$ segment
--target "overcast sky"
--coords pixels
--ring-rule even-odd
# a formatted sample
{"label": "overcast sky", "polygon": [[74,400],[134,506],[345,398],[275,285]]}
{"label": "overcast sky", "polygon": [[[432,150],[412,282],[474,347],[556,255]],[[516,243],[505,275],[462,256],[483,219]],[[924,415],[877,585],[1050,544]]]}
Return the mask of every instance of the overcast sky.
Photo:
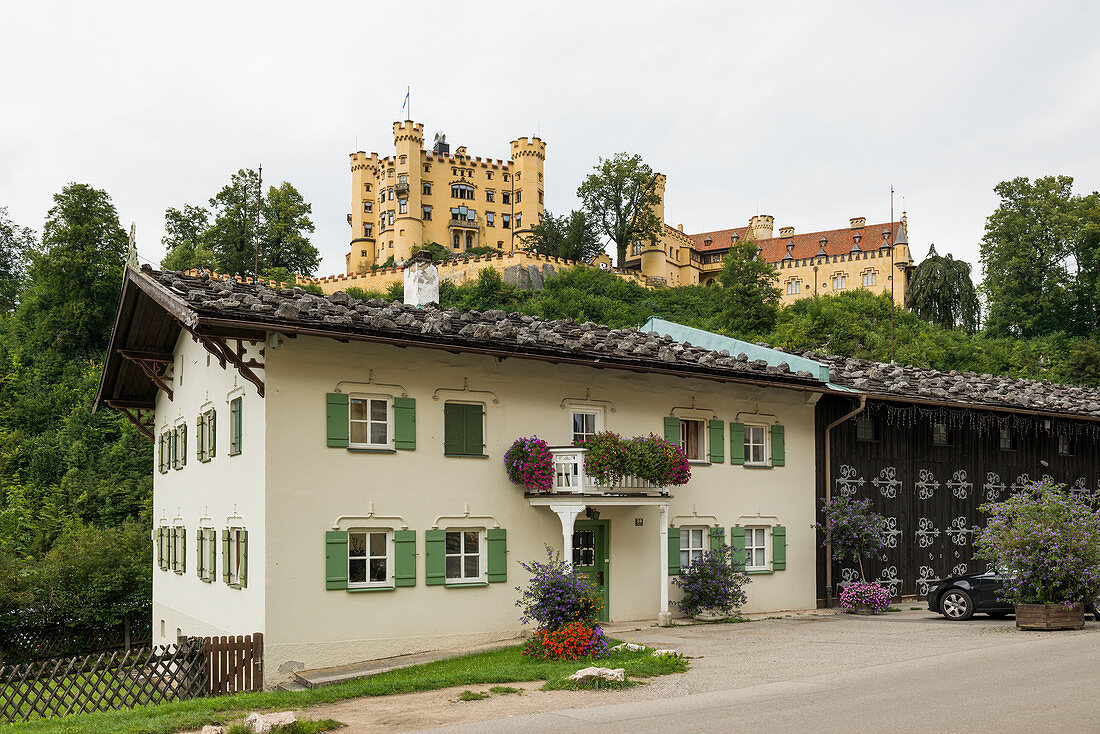
{"label": "overcast sky", "polygon": [[984,219],[996,205],[993,184],[1015,176],[1073,175],[1078,193],[1100,189],[1100,4],[1085,2],[753,3],[587,2],[575,3],[240,2],[20,3],[7,6],[0,34],[0,202],[17,222],[40,231],[53,194],[69,181],[86,182],[110,192],[125,226],[136,221],[141,258],[159,264],[165,208],[204,203],[240,168],[263,165],[265,182],[291,181],[312,205],[322,274],[342,272],[350,234],[350,151],[393,152],[392,129],[410,84],[413,118],[475,155],[506,159],[511,138],[538,133],[547,142],[546,205],[554,213],[576,207],[575,188],[601,155],[634,152],[668,176],[666,221],[694,232],[744,225],[757,210],[800,232],[842,227],[855,215],[886,222],[893,184],[896,210],[908,209],[910,241],[919,260],[930,244],[976,264]]}

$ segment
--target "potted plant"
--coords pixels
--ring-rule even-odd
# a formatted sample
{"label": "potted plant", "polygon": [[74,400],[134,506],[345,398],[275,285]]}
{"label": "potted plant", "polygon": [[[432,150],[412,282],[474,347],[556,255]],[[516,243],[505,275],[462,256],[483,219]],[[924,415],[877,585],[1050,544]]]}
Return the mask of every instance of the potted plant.
{"label": "potted plant", "polygon": [[715,621],[737,615],[747,598],[743,586],[751,581],[743,566],[732,561],[730,545],[723,546],[703,553],[701,557],[682,569],[678,577],[671,582],[683,590],[683,598],[675,604],[686,614],[702,621]]}
{"label": "potted plant", "polygon": [[885,517],[871,510],[871,500],[837,496],[822,504],[825,523],[816,523],[815,527],[825,533],[824,545],[832,548],[832,559],[840,563],[849,562],[858,566],[860,580],[846,585],[839,599],[840,605],[850,612],[875,614],[884,612],[889,606],[890,595],[886,589],[867,581],[863,563],[864,557],[880,556],[887,546],[888,536],[888,524]]}
{"label": "potted plant", "polygon": [[552,660],[575,660],[606,657],[608,653],[608,640],[597,622],[602,603],[595,588],[578,569],[564,562],[558,554],[547,545],[547,560],[544,564],[536,561],[520,563],[521,567],[532,575],[526,587],[515,587],[520,594],[516,604],[522,611],[520,621],[525,624],[534,623],[538,626],[522,650],[523,657]]}
{"label": "potted plant", "polygon": [[1092,509],[1084,500],[1067,491],[1064,485],[1042,480],[998,503],[988,503],[980,508],[990,519],[975,541],[978,555],[1004,571],[1003,599],[1015,603],[1017,627],[1021,629],[1081,629],[1084,624],[1084,602],[1092,598],[1100,586],[1100,511]]}
{"label": "potted plant", "polygon": [[600,486],[612,486],[627,473],[627,445],[619,435],[613,432],[605,431],[592,436],[574,445],[587,450],[585,457],[585,473],[596,480]]}
{"label": "potted plant", "polygon": [[626,473],[633,475],[650,482],[656,486],[682,486],[690,480],[690,464],[685,453],[680,446],[671,443],[653,434],[631,438],[626,443]]}

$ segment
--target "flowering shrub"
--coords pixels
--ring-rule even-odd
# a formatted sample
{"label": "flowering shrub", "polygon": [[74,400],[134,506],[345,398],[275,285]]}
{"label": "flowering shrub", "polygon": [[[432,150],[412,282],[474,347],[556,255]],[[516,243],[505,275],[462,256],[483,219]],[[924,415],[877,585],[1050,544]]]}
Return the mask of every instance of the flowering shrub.
{"label": "flowering shrub", "polygon": [[859,565],[861,580],[865,580],[862,558],[882,554],[888,543],[888,521],[881,514],[870,511],[871,500],[837,496],[823,503],[824,524],[816,523],[816,527],[826,533],[825,546],[831,539],[833,559],[839,562],[850,561]]}
{"label": "flowering shrub", "polygon": [[890,606],[890,594],[888,590],[876,584],[864,581],[856,581],[845,586],[839,598],[840,606],[849,610],[857,608],[867,608],[876,613],[884,613]]}
{"label": "flowering shrub", "polygon": [[690,480],[690,465],[687,457],[682,448],[653,434],[631,438],[626,443],[627,461],[624,472],[649,481],[658,486],[682,486]]}
{"label": "flowering shrub", "polygon": [[507,451],[504,460],[509,479],[514,483],[524,485],[529,491],[544,493],[549,492],[553,486],[554,472],[552,459],[547,442],[534,435],[533,437],[517,439]]}
{"label": "flowering shrub", "polygon": [[540,628],[552,630],[571,623],[578,622],[588,627],[595,627],[602,603],[595,589],[581,573],[561,560],[560,555],[547,545],[547,562],[520,562],[521,567],[532,575],[527,587],[515,587],[521,594],[515,605],[522,608],[521,623],[537,623]]}
{"label": "flowering shrub", "polygon": [[593,477],[600,485],[612,485],[620,479],[626,472],[628,456],[626,444],[618,434],[606,431],[594,435],[575,445],[588,450],[585,459],[585,471],[587,475]]}
{"label": "flowering shrub", "polygon": [[1036,604],[1069,604],[1086,601],[1100,589],[1100,512],[1091,508],[1081,499],[1066,491],[1064,485],[1046,481],[1035,483],[1002,502],[983,505],[980,509],[989,516],[988,524],[975,541],[978,554],[1006,572],[1002,595],[1008,602]]}
{"label": "flowering shrub", "polygon": [[553,660],[578,660],[586,658],[600,658],[609,656],[607,638],[599,627],[590,626],[580,622],[573,622],[554,629],[540,629],[536,631],[535,636],[526,642],[522,650],[522,656],[531,658]]}
{"label": "flowering shrub", "polygon": [[727,616],[738,613],[748,597],[742,587],[751,581],[742,567],[738,568],[732,561],[730,546],[724,545],[720,548],[705,552],[700,558],[681,570],[680,575],[672,582],[684,591],[683,599],[675,603],[681,611],[692,616],[706,610],[715,610]]}

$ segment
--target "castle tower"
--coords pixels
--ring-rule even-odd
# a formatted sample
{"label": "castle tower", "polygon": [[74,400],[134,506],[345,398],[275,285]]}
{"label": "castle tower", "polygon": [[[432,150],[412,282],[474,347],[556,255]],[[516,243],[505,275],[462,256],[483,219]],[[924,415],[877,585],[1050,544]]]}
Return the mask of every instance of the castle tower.
{"label": "castle tower", "polygon": [[[423,132],[424,125],[407,120],[393,123],[395,156],[387,162],[385,184],[387,191],[387,231],[389,235],[386,252],[380,253],[382,261],[393,255],[396,261],[408,260],[425,243],[422,210]],[[393,226],[388,225],[389,211],[393,212]],[[394,199],[388,198],[391,187],[394,192]],[[391,238],[393,243],[392,252],[388,245]]]}
{"label": "castle tower", "polygon": [[375,262],[377,255],[376,245],[379,226],[376,203],[379,165],[378,153],[373,153],[368,156],[363,150],[350,155],[350,165],[352,177],[351,210],[347,218],[352,229],[351,248],[346,258],[346,272],[350,274],[368,268]]}
{"label": "castle tower", "polygon": [[773,238],[774,226],[774,217],[770,215],[756,215],[750,218],[748,226],[749,234],[754,240],[759,241]]}
{"label": "castle tower", "polygon": [[655,177],[655,192],[660,199],[659,203],[652,207],[655,215],[657,216],[659,222],[664,223],[664,219],[665,209],[664,204],[666,181],[666,176],[662,173],[657,173]]}
{"label": "castle tower", "polygon": [[539,137],[522,137],[510,142],[511,156],[511,171],[513,223],[513,235],[516,247],[520,247],[522,237],[530,232],[533,227],[539,223],[539,218],[544,210],[544,183],[543,179],[546,145]]}

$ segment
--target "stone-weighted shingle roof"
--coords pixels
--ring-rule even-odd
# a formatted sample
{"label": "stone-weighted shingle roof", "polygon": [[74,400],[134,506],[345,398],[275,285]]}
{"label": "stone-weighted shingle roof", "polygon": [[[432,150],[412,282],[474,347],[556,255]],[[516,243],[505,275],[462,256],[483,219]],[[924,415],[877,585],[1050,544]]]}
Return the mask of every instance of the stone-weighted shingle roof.
{"label": "stone-weighted shingle roof", "polygon": [[1066,414],[1100,418],[1100,389],[1087,388],[1042,381],[968,372],[944,371],[835,356],[824,357],[808,351],[800,355],[829,364],[833,383],[871,394],[925,402],[948,402],[995,408]]}
{"label": "stone-weighted shingle roof", "polygon": [[411,342],[425,346],[450,346],[537,357],[590,362],[599,366],[684,372],[688,376],[719,376],[819,388],[824,384],[808,371],[793,371],[786,362],[775,365],[722,351],[711,351],[637,329],[616,329],[590,322],[578,323],[571,320],[541,320],[536,317],[497,310],[463,312],[453,308],[419,307],[380,300],[357,300],[342,292],[326,296],[311,295],[300,288],[275,288],[202,275],[194,276],[172,271],[158,272],[146,268],[143,274],[181,300],[198,319],[236,322],[260,328],[323,332],[327,335],[365,335],[407,344]]}

